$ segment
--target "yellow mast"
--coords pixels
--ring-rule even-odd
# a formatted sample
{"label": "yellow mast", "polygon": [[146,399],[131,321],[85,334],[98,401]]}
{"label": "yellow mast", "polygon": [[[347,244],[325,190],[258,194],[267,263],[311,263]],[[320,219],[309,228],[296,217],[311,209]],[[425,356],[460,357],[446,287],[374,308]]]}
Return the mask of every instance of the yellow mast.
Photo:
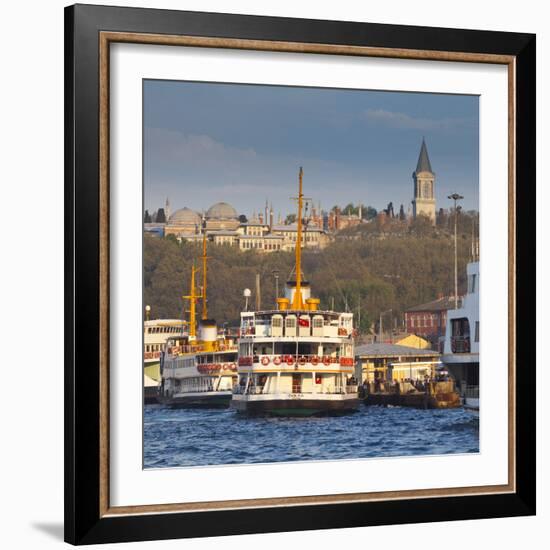
{"label": "yellow mast", "polygon": [[296,283],[294,297],[292,303],[292,308],[297,310],[304,309],[304,303],[301,290],[301,258],[302,236],[302,218],[303,196],[302,184],[303,174],[303,170],[300,166],[299,175],[298,213],[297,222],[297,238],[295,250],[295,256],[296,266],[295,270],[296,274]]}
{"label": "yellow mast", "polygon": [[202,319],[205,320],[208,318],[207,301],[207,254],[206,231],[203,234],[203,253],[202,257],[203,265],[203,275],[202,298]]}
{"label": "yellow mast", "polygon": [[195,278],[195,274],[197,270],[193,264],[192,268],[191,279],[190,294],[186,296],[183,296],[183,299],[189,300],[190,305],[189,314],[190,312],[189,325],[189,339],[193,341],[196,337],[196,304],[201,295],[196,294]]}

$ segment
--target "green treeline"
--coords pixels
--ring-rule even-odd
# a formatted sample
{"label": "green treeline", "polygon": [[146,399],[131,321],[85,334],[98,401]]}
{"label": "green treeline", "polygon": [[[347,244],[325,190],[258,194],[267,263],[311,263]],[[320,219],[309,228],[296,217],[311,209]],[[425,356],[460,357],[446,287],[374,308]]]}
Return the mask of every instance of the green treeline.
{"label": "green treeline", "polygon": [[[361,330],[367,330],[378,318],[380,312],[392,309],[395,315],[410,307],[436,299],[438,294],[451,295],[454,287],[454,253],[452,233],[433,229],[428,231],[367,234],[363,232],[343,233],[322,251],[305,250],[303,256],[303,274],[312,284],[312,296],[321,298],[321,308],[330,308],[333,302],[336,309],[356,312],[360,303],[361,310]],[[255,251],[239,251],[236,247],[210,245],[208,249],[208,298],[209,316],[217,319],[220,324],[226,322],[231,326],[237,324],[240,312],[244,306],[243,290],[248,287],[252,292],[251,307],[256,306],[255,286],[256,274],[260,274],[261,288],[261,307],[268,309],[275,306],[275,271],[279,271],[279,294],[283,295],[285,282],[294,265],[294,252],[259,253]],[[184,312],[182,295],[188,294],[192,262],[200,267],[201,246],[184,241],[180,244],[173,238],[161,238],[144,235],[144,303],[152,306],[151,318],[180,318]],[[458,235],[458,255],[459,293],[464,293],[466,281],[466,264],[470,260],[471,246],[471,232],[466,230]],[[203,281],[199,271],[198,285]]]}

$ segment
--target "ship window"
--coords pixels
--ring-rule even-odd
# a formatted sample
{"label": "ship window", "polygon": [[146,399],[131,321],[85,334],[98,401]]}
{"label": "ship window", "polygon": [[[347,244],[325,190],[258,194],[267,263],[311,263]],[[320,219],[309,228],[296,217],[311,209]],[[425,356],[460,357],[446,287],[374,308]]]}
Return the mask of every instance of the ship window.
{"label": "ship window", "polygon": [[470,337],[470,332],[469,323],[467,318],[461,318],[457,319],[454,319],[451,321],[452,325],[452,337]]}
{"label": "ship window", "polygon": [[313,327],[316,328],[322,328],[323,326],[323,318],[321,317],[314,317],[313,320]]}
{"label": "ship window", "polygon": [[277,327],[282,327],[282,317],[278,316],[273,316],[272,319],[272,326]]}
{"label": "ship window", "polygon": [[290,328],[294,328],[296,325],[296,318],[292,316],[288,316],[285,321],[286,325],[286,327]]}
{"label": "ship window", "polygon": [[469,276],[469,293],[475,293],[476,289],[476,274],[473,274]]}

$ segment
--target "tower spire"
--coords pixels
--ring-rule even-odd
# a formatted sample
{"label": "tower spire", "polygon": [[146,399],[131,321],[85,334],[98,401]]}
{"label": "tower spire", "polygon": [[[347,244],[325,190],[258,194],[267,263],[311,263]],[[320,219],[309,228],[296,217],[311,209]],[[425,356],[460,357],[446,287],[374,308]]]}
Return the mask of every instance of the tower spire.
{"label": "tower spire", "polygon": [[420,151],[416,169],[416,173],[424,172],[428,172],[433,173],[431,165],[428,154],[425,138],[423,137]]}
{"label": "tower spire", "polygon": [[423,137],[417,164],[416,169],[412,175],[414,183],[413,216],[415,220],[419,214],[427,215],[432,220],[432,224],[435,224],[435,213],[436,203],[434,190],[435,178],[435,174],[432,169],[427,149],[425,138]]}

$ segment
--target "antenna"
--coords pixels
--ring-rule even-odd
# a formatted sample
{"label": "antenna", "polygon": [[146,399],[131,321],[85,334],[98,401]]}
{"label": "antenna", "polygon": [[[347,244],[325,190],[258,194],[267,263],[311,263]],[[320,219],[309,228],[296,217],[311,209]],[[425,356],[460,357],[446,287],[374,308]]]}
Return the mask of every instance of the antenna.
{"label": "antenna", "polygon": [[189,325],[189,339],[194,340],[196,336],[196,302],[203,296],[197,293],[196,295],[195,277],[196,272],[198,271],[194,265],[192,266],[190,292],[189,295],[183,296],[183,298],[189,300],[190,305],[189,314],[190,312]]}
{"label": "antenna", "polygon": [[207,301],[207,262],[208,258],[207,255],[207,251],[206,230],[203,233],[203,252],[202,256],[203,268],[203,274],[202,297],[202,319],[205,320],[208,318]]}
{"label": "antenna", "polygon": [[302,210],[304,206],[304,201],[312,200],[303,196],[303,168],[300,166],[299,175],[299,192],[298,197],[293,197],[298,202],[297,225],[297,235],[295,251],[296,265],[295,263],[296,280],[296,284],[294,296],[292,304],[292,308],[297,310],[304,309],[304,303],[301,290],[301,262],[302,240]]}

